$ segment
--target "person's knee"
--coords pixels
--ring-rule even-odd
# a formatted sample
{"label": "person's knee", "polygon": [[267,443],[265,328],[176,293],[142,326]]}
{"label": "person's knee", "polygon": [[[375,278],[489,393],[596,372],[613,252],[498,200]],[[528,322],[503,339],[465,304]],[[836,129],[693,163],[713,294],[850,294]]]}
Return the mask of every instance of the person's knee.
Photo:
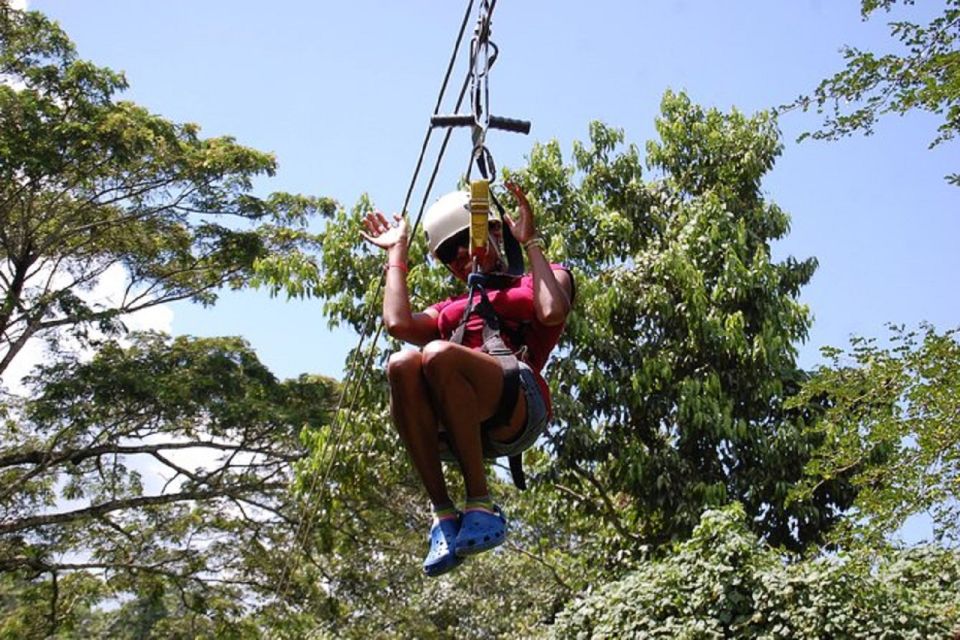
{"label": "person's knee", "polygon": [[421,355],[418,351],[408,350],[401,350],[390,355],[387,365],[387,375],[391,385],[399,384],[416,376],[421,375],[422,362],[421,361]]}
{"label": "person's knee", "polygon": [[422,354],[422,370],[428,381],[432,383],[441,382],[449,375],[456,358],[456,347],[448,341],[436,340],[425,345]]}

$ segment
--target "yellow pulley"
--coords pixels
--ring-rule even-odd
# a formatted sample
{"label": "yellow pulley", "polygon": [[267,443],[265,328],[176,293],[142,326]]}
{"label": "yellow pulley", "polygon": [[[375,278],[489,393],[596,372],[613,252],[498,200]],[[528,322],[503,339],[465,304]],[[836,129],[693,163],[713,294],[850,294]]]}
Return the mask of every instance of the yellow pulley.
{"label": "yellow pulley", "polygon": [[470,210],[471,214],[470,225],[470,254],[475,258],[484,256],[487,252],[489,221],[491,202],[489,180],[482,179],[471,182]]}

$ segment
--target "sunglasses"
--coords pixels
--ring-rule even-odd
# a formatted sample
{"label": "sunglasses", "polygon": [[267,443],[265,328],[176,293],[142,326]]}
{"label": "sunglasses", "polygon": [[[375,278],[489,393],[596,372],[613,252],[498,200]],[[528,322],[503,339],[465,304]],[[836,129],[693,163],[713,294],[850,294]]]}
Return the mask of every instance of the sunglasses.
{"label": "sunglasses", "polygon": [[448,264],[454,261],[457,257],[461,248],[467,248],[469,244],[469,228],[466,228],[441,243],[435,250],[436,257],[444,264]]}

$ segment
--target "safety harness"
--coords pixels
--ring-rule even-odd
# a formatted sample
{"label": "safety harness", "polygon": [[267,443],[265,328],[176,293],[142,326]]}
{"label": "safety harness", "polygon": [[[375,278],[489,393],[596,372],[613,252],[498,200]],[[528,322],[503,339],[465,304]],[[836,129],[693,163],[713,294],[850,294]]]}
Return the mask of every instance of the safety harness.
{"label": "safety harness", "polygon": [[[476,314],[483,320],[482,339],[482,351],[497,358],[503,370],[503,384],[498,407],[493,415],[481,423],[482,432],[508,422],[516,406],[520,390],[519,361],[514,352],[505,343],[500,334],[501,321],[487,295],[487,287],[490,276],[475,271],[468,278],[468,301],[459,324],[451,335],[450,341],[457,344],[462,344],[467,323],[471,315]],[[511,474],[515,486],[521,490],[526,488],[525,476],[522,465],[522,454],[517,454],[508,457]],[[475,304],[476,295],[479,294],[479,302]]]}
{"label": "safety harness", "polygon": [[[493,197],[486,179],[471,182],[470,252],[475,259],[474,271],[468,277],[467,304],[458,325],[451,334],[450,341],[462,345],[469,318],[475,314],[483,320],[481,351],[497,358],[503,370],[503,386],[497,409],[493,415],[480,424],[483,434],[490,428],[506,424],[512,415],[518,399],[520,387],[519,372],[519,361],[516,354],[508,347],[501,336],[502,320],[496,312],[488,297],[487,290],[501,288],[514,282],[523,272],[523,260],[519,245],[503,220],[504,210]],[[489,215],[491,203],[496,207],[500,215],[508,267],[506,272],[486,274],[481,272],[477,263],[487,250]],[[508,456],[513,483],[521,490],[526,488],[521,455]]]}

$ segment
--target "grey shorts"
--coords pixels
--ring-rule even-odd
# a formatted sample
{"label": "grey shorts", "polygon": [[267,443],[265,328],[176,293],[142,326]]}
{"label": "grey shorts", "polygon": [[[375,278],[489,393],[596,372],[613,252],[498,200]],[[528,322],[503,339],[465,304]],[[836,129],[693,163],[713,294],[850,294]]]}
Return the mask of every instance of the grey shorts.
{"label": "grey shorts", "polygon": [[[533,446],[546,429],[548,421],[546,403],[539,386],[535,375],[531,368],[525,362],[519,362],[519,376],[520,390],[524,393],[526,400],[526,423],[514,439],[509,442],[501,442],[491,439],[485,431],[481,434],[484,459],[491,459],[516,455]],[[446,443],[446,433],[441,433],[441,447],[440,456],[442,460],[455,463],[456,459]]]}

